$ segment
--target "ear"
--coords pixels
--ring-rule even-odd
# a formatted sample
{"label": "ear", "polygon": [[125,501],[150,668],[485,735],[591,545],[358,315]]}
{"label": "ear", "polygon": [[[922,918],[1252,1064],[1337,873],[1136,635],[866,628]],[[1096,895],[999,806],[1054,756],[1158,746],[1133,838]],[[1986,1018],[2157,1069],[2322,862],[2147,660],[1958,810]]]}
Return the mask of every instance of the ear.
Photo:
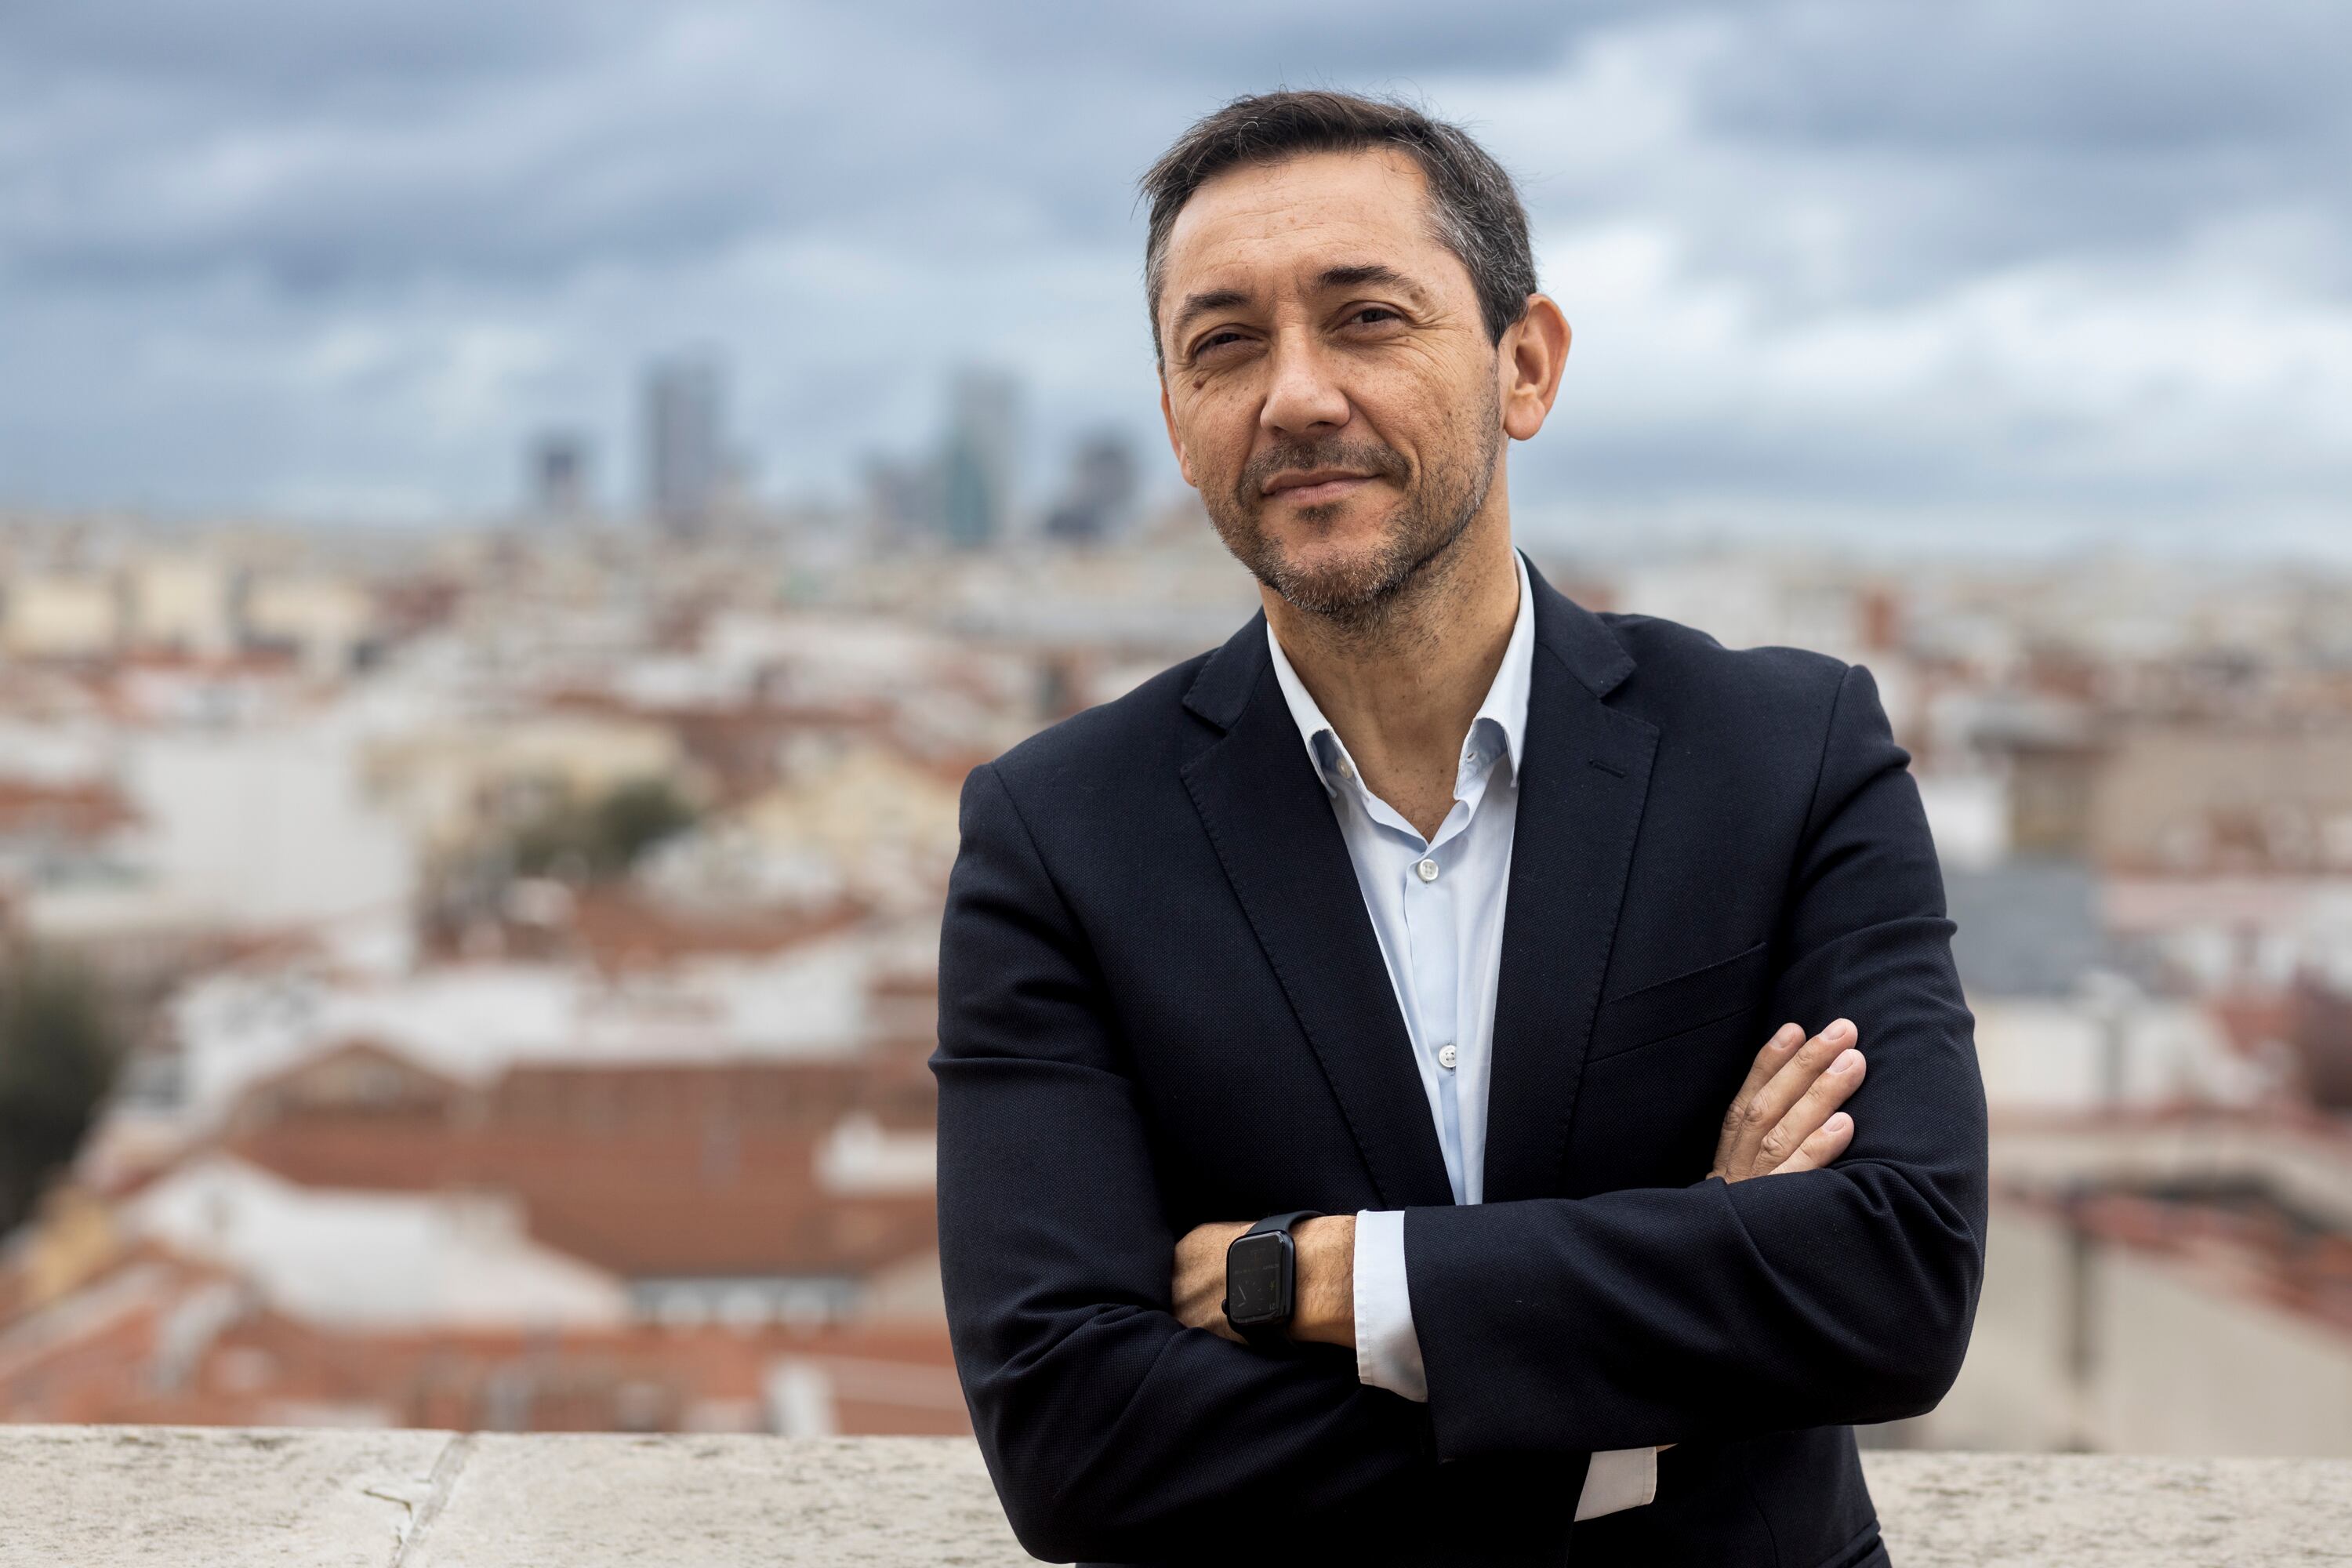
{"label": "ear", "polygon": [[1197,489],[1198,484],[1192,471],[1184,444],[1179,432],[1172,410],[1166,376],[1163,370],[1160,375],[1160,405],[1171,450],[1179,464],[1181,473],[1186,484]]}
{"label": "ear", "polygon": [[1530,440],[1542,427],[1557,396],[1571,340],[1571,330],[1558,304],[1544,294],[1530,294],[1524,317],[1508,330],[1499,348],[1502,417],[1505,432],[1516,440]]}

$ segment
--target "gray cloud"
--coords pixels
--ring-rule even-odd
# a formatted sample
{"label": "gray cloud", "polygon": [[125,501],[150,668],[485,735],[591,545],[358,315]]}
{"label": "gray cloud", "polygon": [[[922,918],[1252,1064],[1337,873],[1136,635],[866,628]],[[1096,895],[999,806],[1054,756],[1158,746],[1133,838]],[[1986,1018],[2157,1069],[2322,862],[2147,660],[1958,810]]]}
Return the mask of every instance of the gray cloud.
{"label": "gray cloud", "polygon": [[0,258],[19,274],[103,283],[243,265],[298,291],[439,270],[522,278],[626,259],[690,254],[751,237],[827,228],[881,230],[914,241],[930,215],[989,209],[971,240],[1123,233],[1135,174],[1186,118],[1245,88],[1328,81],[1412,92],[1415,73],[1507,70],[1555,57],[1618,6],[1580,13],[1515,0],[1462,19],[1395,0],[1360,8],[1339,28],[1323,15],[1227,0],[1194,7],[877,5],[455,4],[320,8],[278,0],[242,0],[194,12],[162,0],[90,7],[41,0],[0,17],[0,86],[16,102],[20,133],[0,142]]}
{"label": "gray cloud", "polygon": [[1710,115],[1720,125],[1847,145],[1897,145],[1938,162],[1991,150],[2030,149],[2060,159],[2191,153],[2218,146],[2271,145],[2312,133],[2340,135],[2347,123],[2340,66],[2352,46],[2352,16],[2336,7],[2280,0],[2248,0],[2225,6],[2106,0],[2057,6],[2011,0],[1916,9],[1843,1],[1757,9],[1741,27],[1741,59],[1717,62]]}
{"label": "gray cloud", "polygon": [[2099,3],[2053,7],[2009,0],[1921,10],[1843,2],[1759,12],[1706,75],[1702,119],[1712,137],[1843,183],[1879,215],[1870,281],[1883,287],[1933,286],[1961,273],[2055,254],[2097,252],[2126,260],[2185,242],[2238,215],[2288,210],[2317,214],[2340,235],[2352,225],[2352,188],[2330,173],[2352,163],[2352,100],[2343,92],[2340,61],[2352,57],[2352,13],[2323,5],[2263,0],[2228,6]]}
{"label": "gray cloud", "polygon": [[[0,494],[198,507],[369,496],[481,507],[504,498],[521,435],[547,419],[585,424],[624,443],[629,377],[644,356],[692,338],[721,343],[738,367],[744,437],[775,487],[845,486],[864,447],[923,439],[946,365],[989,357],[1029,377],[1046,436],[1115,417],[1154,438],[1134,257],[1133,177],[1188,120],[1234,93],[1288,81],[1397,89],[1471,121],[1527,180],[1548,271],[1584,333],[1559,426],[1520,465],[1530,503],[1881,506],[1916,497],[2123,516],[2149,506],[2311,509],[2344,477],[2331,399],[2352,380],[2351,115],[2336,85],[2352,17],[2324,0],[2228,6],[1976,4],[1922,9],[1844,0],[1718,5],[1502,4],[1459,13],[1384,0],[1349,12],[1235,0],[1178,8],[571,0],[364,3],[19,0],[0,14]],[[2210,441],[2260,407],[2266,462],[2234,472]]]}

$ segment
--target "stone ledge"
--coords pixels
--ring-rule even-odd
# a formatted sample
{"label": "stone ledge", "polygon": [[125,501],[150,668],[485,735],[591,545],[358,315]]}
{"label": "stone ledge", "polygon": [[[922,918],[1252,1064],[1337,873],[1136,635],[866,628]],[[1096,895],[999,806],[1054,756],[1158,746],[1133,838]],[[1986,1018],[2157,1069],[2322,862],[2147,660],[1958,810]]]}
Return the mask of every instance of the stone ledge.
{"label": "stone ledge", "polygon": [[[976,1449],[967,1439],[510,1435],[304,1429],[0,1426],[0,1568],[593,1568],[653,1562],[710,1568],[925,1563],[983,1565],[1028,1563],[1003,1522]],[[1870,1452],[1864,1464],[1900,1568],[2136,1568],[2142,1564],[2352,1563],[2352,1461]]]}

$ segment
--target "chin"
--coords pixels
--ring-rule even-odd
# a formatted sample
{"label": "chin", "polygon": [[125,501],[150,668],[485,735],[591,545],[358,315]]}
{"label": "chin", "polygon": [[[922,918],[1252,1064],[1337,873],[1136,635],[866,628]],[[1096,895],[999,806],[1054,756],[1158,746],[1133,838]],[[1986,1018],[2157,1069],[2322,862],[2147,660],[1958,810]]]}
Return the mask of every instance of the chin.
{"label": "chin", "polygon": [[1317,540],[1300,546],[1286,545],[1282,549],[1277,593],[1301,607],[1327,614],[1358,606],[1372,596],[1393,574],[1393,551],[1383,536],[1374,536],[1345,540]]}
{"label": "chin", "polygon": [[1320,507],[1291,508],[1269,525],[1261,513],[1261,525],[1266,537],[1278,546],[1286,561],[1301,571],[1319,571],[1328,563],[1370,561],[1395,548],[1395,508],[1364,505],[1359,498],[1350,497]]}
{"label": "chin", "polygon": [[1260,581],[1296,606],[1320,615],[1348,616],[1363,609],[1396,574],[1398,555],[1406,546],[1401,507],[1365,503],[1368,498],[1351,497],[1322,507],[1265,506],[1244,512],[1211,513],[1226,545]]}

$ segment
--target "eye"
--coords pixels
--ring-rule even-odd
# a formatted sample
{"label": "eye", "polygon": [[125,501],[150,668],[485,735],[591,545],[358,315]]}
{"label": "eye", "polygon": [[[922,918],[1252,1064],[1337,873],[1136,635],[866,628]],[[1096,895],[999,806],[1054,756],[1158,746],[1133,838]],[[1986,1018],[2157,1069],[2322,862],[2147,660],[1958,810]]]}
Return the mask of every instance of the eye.
{"label": "eye", "polygon": [[1349,324],[1367,324],[1379,325],[1403,319],[1399,312],[1388,307],[1372,305],[1357,308],[1348,318]]}
{"label": "eye", "polygon": [[1232,330],[1219,330],[1205,336],[1196,342],[1191,355],[1196,362],[1205,358],[1219,357],[1248,341],[1245,333]]}

